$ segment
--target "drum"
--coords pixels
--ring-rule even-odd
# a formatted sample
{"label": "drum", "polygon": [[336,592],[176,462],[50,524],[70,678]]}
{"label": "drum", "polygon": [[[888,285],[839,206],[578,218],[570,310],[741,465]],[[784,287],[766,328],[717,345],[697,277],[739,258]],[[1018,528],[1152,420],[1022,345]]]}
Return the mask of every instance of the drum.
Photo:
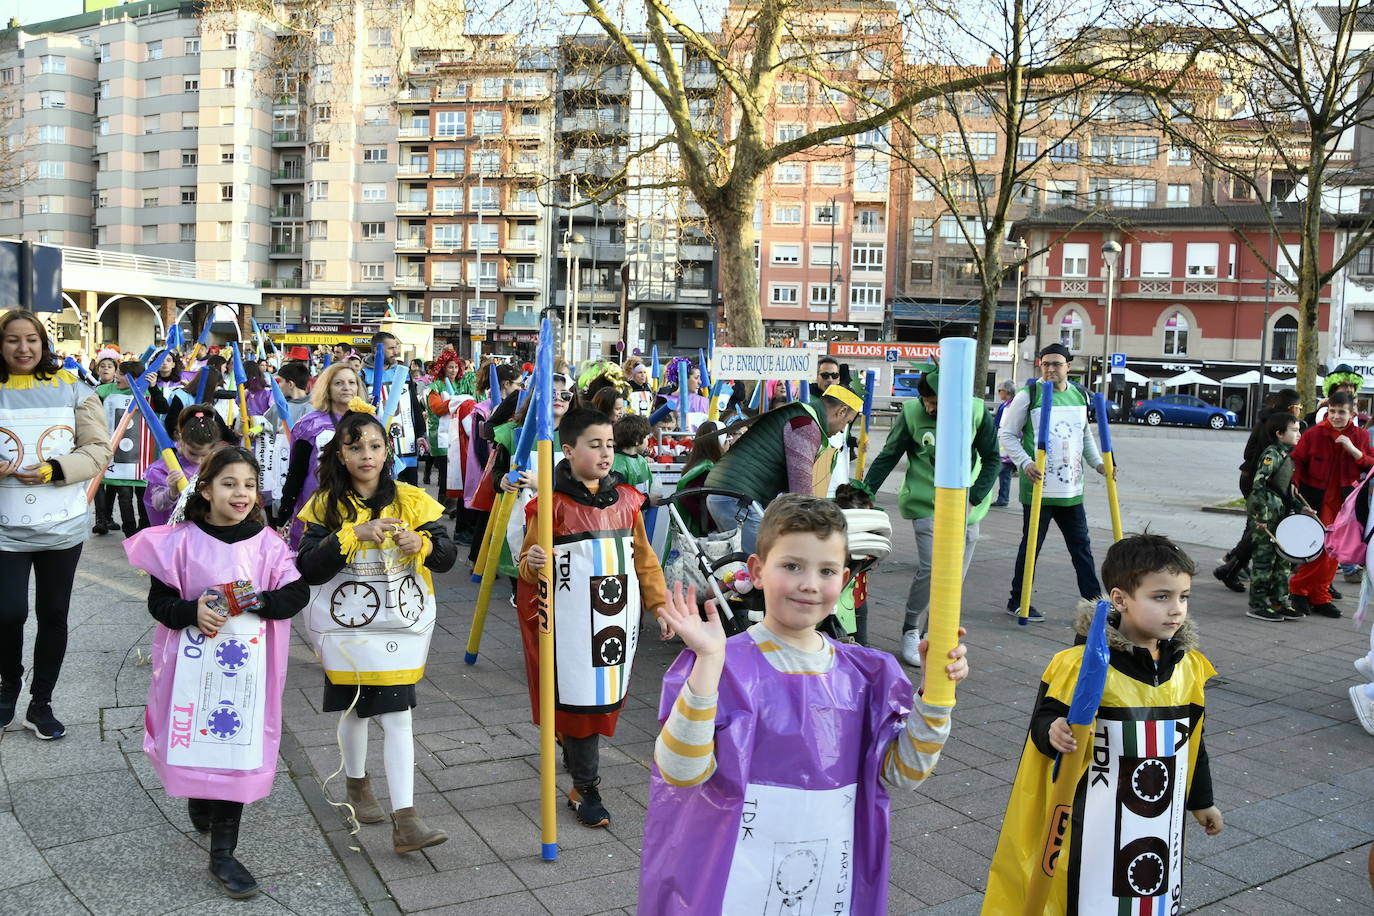
{"label": "drum", "polygon": [[1283,518],[1275,527],[1273,534],[1279,554],[1292,562],[1299,564],[1306,563],[1319,557],[1323,549],[1326,530],[1319,520],[1308,515],[1294,514]]}

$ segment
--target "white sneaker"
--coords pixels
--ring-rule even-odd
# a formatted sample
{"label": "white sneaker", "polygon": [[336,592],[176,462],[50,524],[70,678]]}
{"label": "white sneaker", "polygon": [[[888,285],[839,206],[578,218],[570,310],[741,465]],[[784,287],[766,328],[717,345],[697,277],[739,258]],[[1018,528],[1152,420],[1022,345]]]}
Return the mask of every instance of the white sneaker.
{"label": "white sneaker", "polygon": [[919,643],[922,637],[918,629],[914,629],[903,633],[900,654],[901,659],[907,664],[917,668],[921,667],[921,661],[919,653]]}
{"label": "white sneaker", "polygon": [[1353,708],[1362,726],[1367,733],[1374,736],[1374,701],[1369,698],[1364,689],[1364,685],[1356,685],[1348,689]]}
{"label": "white sneaker", "polygon": [[1367,682],[1374,682],[1374,667],[1372,667],[1368,654],[1359,658],[1354,661],[1354,666],[1357,671]]}

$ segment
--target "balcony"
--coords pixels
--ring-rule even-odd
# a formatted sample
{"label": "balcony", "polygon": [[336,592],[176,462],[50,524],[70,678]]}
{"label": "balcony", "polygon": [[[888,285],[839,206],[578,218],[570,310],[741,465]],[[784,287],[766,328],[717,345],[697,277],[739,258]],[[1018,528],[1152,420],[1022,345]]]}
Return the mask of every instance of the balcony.
{"label": "balcony", "polygon": [[689,90],[704,90],[715,89],[719,83],[718,76],[713,70],[705,69],[688,69],[684,74],[684,87]]}
{"label": "balcony", "polygon": [[699,286],[680,286],[678,290],[679,295],[684,298],[701,299],[709,299],[713,292],[711,288]]}
{"label": "balcony", "polygon": [[280,243],[272,243],[269,253],[271,257],[295,257],[299,258],[303,252],[303,243],[298,241],[296,242]]}
{"label": "balcony", "polygon": [[413,289],[423,289],[427,286],[423,276],[419,274],[398,274],[393,281],[393,288],[410,290]]}
{"label": "balcony", "polygon": [[403,126],[398,129],[398,137],[402,139],[430,139],[432,135],[430,127]]}
{"label": "balcony", "polygon": [[420,101],[427,102],[433,100],[437,94],[437,87],[431,86],[415,86],[403,90],[397,93],[394,101],[399,105]]}
{"label": "balcony", "polygon": [[303,218],[303,205],[298,204],[287,206],[279,206],[272,209],[271,218],[276,219],[299,219]]}
{"label": "balcony", "polygon": [[273,183],[302,183],[304,180],[304,167],[296,167],[294,168],[281,168],[274,172],[271,179]]}
{"label": "balcony", "polygon": [[542,127],[539,125],[514,125],[506,130],[506,135],[512,138],[537,139],[542,136]]}
{"label": "balcony", "polygon": [[305,142],[305,131],[301,129],[292,129],[288,130],[273,130],[272,141],[274,145],[303,145]]}
{"label": "balcony", "polygon": [[627,133],[627,121],[622,113],[607,111],[585,112],[562,116],[559,121],[559,130],[565,132],[591,132],[606,135],[617,135]]}
{"label": "balcony", "polygon": [[540,281],[535,278],[507,278],[501,285],[501,291],[520,292],[539,291]]}
{"label": "balcony", "polygon": [[398,201],[395,208],[396,214],[417,214],[422,215],[428,212],[429,206],[427,201],[419,201],[408,200],[404,201]]}
{"label": "balcony", "polygon": [[298,290],[303,288],[303,282],[302,278],[296,277],[276,277],[274,278],[264,278],[257,281],[258,287],[264,289],[279,289],[284,290],[293,289]]}
{"label": "balcony", "polygon": [[679,260],[695,260],[708,261],[714,258],[714,249],[712,245],[708,244],[682,243],[679,247]]}
{"label": "balcony", "polygon": [[621,156],[603,156],[599,157],[582,157],[561,159],[559,163],[560,174],[589,175],[599,177],[608,178],[616,174],[625,167],[625,159]]}
{"label": "balcony", "polygon": [[424,236],[419,235],[407,237],[398,237],[395,242],[394,247],[396,251],[424,251],[427,246]]}
{"label": "balcony", "polygon": [[397,167],[397,177],[400,179],[415,178],[428,178],[430,175],[430,167],[428,161],[418,162],[400,163]]}
{"label": "balcony", "polygon": [[536,252],[539,248],[539,243],[537,239],[529,239],[509,238],[502,247],[506,250],[519,253],[522,252]]}

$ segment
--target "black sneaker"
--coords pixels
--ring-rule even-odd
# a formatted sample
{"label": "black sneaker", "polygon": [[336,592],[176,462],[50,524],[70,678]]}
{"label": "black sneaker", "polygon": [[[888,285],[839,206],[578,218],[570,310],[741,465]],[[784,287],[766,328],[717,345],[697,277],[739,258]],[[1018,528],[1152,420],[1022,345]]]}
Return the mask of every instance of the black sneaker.
{"label": "black sneaker", "polygon": [[1275,609],[1271,608],[1252,608],[1247,609],[1246,616],[1255,619],[1268,622],[1281,622],[1286,619],[1284,615]]}
{"label": "black sneaker", "polygon": [[1343,617],[1341,611],[1333,604],[1328,601],[1320,604],[1311,605],[1311,613],[1315,615],[1334,619]]}
{"label": "black sneaker", "polygon": [[1240,582],[1239,578],[1233,570],[1228,566],[1224,564],[1213,569],[1213,575],[1229,589],[1235,592],[1242,592],[1246,591],[1245,586]]}
{"label": "black sneaker", "polygon": [[1307,616],[1311,610],[1310,600],[1306,596],[1294,594],[1289,594],[1289,602],[1293,610],[1300,616]]}
{"label": "black sneaker", "polygon": [[1292,607],[1281,605],[1274,608],[1287,620],[1300,619],[1307,615],[1302,612]]}
{"label": "black sneaker", "polygon": [[12,724],[16,711],[17,703],[22,687],[22,683],[16,683],[13,687],[6,685],[0,686],[0,731]]}
{"label": "black sneaker", "polygon": [[50,704],[41,704],[31,703],[28,708],[23,725],[34,732],[39,739],[44,740],[61,739],[65,734],[65,728],[61,722],[57,720],[53,714]]}
{"label": "black sneaker", "polygon": [[[1027,619],[1031,622],[1043,622],[1045,618],[1033,605],[1029,607]],[[1020,619],[1020,611],[1019,606],[1009,605],[1006,609],[1007,616]]]}
{"label": "black sneaker", "polygon": [[1328,590],[1331,599],[1335,600],[1339,600],[1343,598],[1343,594],[1333,587],[1329,587]]}
{"label": "black sneaker", "polygon": [[603,827],[608,826],[610,817],[595,786],[575,787],[570,792],[568,806],[574,811],[579,822],[588,827]]}

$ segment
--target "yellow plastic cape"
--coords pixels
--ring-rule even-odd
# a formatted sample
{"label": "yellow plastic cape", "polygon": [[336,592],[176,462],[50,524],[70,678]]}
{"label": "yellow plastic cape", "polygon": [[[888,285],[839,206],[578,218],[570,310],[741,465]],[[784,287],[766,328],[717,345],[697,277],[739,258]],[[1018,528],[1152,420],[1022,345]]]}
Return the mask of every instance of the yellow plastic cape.
{"label": "yellow plastic cape", "polygon": [[[1109,668],[1100,711],[1092,726],[1090,742],[1080,739],[1078,752],[1064,757],[1057,780],[1073,780],[1072,805],[1052,806],[1052,762],[1027,738],[989,875],[982,916],[1021,916],[1038,896],[1046,902],[1035,916],[1136,916],[1175,912],[1181,885],[1185,802],[1192,780],[1204,717],[1204,684],[1217,673],[1202,653],[1192,649],[1177,663],[1168,681],[1156,688]],[[1041,680],[1048,696],[1069,705],[1082,659],[1082,645],[1060,652],[1052,659]]]}

